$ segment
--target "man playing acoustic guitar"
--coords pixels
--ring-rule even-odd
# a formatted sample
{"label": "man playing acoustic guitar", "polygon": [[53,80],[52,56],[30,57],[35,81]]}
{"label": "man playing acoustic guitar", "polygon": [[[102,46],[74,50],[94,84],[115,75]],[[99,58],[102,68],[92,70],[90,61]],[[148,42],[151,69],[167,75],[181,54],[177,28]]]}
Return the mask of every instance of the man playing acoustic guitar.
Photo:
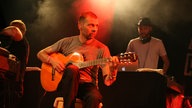
{"label": "man playing acoustic guitar", "polygon": [[[107,46],[95,39],[98,29],[99,24],[97,16],[91,12],[84,12],[80,17],[78,21],[78,29],[80,30],[80,34],[76,36],[68,37],[62,39],[50,46],[38,52],[37,57],[43,62],[42,67],[41,74],[41,79],[43,87],[46,91],[57,91],[64,99],[64,108],[74,108],[75,98],[80,98],[84,103],[84,108],[97,108],[102,101],[102,96],[98,89],[98,71],[100,67],[102,69],[102,73],[104,80],[104,85],[110,86],[116,79],[118,65],[119,59],[115,56],[111,57],[109,49]],[[43,71],[47,71],[46,72],[43,73]],[[46,75],[42,75],[45,73]],[[45,82],[50,81],[51,82]]]}

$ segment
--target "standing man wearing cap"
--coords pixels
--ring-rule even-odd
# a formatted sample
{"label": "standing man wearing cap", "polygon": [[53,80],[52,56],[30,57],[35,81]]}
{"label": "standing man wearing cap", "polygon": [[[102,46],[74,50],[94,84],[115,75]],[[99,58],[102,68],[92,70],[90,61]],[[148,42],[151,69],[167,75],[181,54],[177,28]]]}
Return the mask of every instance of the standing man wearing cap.
{"label": "standing man wearing cap", "polygon": [[163,73],[165,74],[167,71],[169,67],[169,60],[167,55],[166,50],[162,41],[162,40],[159,39],[151,36],[152,26],[150,19],[145,17],[146,18],[140,18],[139,22],[138,23],[138,37],[131,40],[130,41],[128,44],[126,52],[135,52],[137,54],[139,63],[139,68],[146,68],[157,69],[158,67],[158,61],[160,56],[163,61]]}

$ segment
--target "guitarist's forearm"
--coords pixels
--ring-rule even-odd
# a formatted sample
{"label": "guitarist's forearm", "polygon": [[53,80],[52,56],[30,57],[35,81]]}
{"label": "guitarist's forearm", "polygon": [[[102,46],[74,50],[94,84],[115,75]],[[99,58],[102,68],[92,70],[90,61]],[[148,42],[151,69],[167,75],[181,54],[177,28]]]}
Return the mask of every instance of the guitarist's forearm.
{"label": "guitarist's forearm", "polygon": [[42,51],[39,51],[37,55],[38,59],[40,59],[42,62],[46,63],[50,63],[51,59],[51,58],[44,50],[40,50]]}
{"label": "guitarist's forearm", "polygon": [[104,76],[104,81],[105,85],[109,86],[115,82],[116,81],[117,71],[118,70],[114,69],[113,70],[109,72],[109,73]]}
{"label": "guitarist's forearm", "polygon": [[105,85],[109,86],[115,82],[116,81],[116,77],[115,76],[107,75],[104,77],[104,81]]}

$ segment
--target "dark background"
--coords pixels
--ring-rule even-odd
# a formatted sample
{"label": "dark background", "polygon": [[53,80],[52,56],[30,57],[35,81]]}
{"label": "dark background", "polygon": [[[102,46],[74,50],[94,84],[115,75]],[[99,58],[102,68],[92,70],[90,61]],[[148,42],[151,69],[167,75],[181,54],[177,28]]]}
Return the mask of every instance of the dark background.
{"label": "dark background", "polygon": [[[36,55],[39,50],[51,44],[64,37],[78,34],[77,23],[77,17],[80,12],[87,10],[91,10],[97,14],[101,20],[100,31],[97,38],[104,43],[109,46],[112,55],[116,55],[122,52],[125,52],[128,43],[131,38],[137,37],[137,30],[136,26],[138,18],[142,16],[150,17],[154,24],[153,35],[158,38],[162,39],[165,45],[171,64],[168,74],[174,75],[178,82],[182,83],[186,56],[188,49],[189,44],[192,37],[192,15],[190,11],[191,10],[192,0],[184,0],[177,2],[174,0],[137,0],[133,1],[127,0],[120,0],[117,2],[108,3],[101,0],[99,0],[96,2],[90,3],[91,0],[59,0],[55,1],[47,0],[1,0],[0,11],[0,27],[3,28],[7,26],[11,20],[17,19],[21,19],[26,23],[27,27],[27,32],[26,36],[29,41],[31,49],[29,61],[29,66],[40,66],[41,62],[37,60]],[[99,6],[104,5],[106,6]]]}
{"label": "dark background", "polygon": [[[137,27],[136,25],[139,17],[143,16],[150,17],[154,25],[153,32],[153,36],[162,39],[165,45],[171,65],[167,73],[169,76],[173,75],[176,81],[182,85],[186,84],[186,79],[184,75],[185,66],[186,60],[186,56],[189,51],[188,47],[191,39],[192,39],[192,16],[191,11],[192,7],[192,0],[186,0],[179,1],[171,0],[133,0],[135,1],[127,0],[113,0],[106,2],[102,0],[36,0],[0,0],[0,27],[1,29],[7,26],[9,22],[15,19],[19,19],[23,20],[26,24],[27,28],[27,32],[26,36],[29,41],[31,50],[30,51],[30,55],[29,62],[28,66],[34,66],[41,67],[41,62],[37,59],[36,55],[38,51],[64,37],[78,34],[77,23],[77,17],[79,13],[86,10],[90,10],[96,13],[101,21],[99,33],[97,39],[107,45],[110,49],[112,55],[116,55],[122,52],[125,52],[128,43],[130,39],[137,37]],[[188,84],[192,84],[190,82],[191,77],[187,77]],[[160,68],[162,67],[161,60],[160,62]]]}

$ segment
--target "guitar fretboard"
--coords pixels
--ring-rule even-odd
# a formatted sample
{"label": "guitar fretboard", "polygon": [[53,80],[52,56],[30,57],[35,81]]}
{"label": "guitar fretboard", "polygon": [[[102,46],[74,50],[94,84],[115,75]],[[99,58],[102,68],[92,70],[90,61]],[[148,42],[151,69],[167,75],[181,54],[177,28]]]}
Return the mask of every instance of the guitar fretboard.
{"label": "guitar fretboard", "polygon": [[96,65],[105,63],[110,61],[110,59],[108,58],[101,58],[103,59],[99,59],[91,61],[87,61],[76,63],[74,64],[77,65],[79,68],[83,68]]}

